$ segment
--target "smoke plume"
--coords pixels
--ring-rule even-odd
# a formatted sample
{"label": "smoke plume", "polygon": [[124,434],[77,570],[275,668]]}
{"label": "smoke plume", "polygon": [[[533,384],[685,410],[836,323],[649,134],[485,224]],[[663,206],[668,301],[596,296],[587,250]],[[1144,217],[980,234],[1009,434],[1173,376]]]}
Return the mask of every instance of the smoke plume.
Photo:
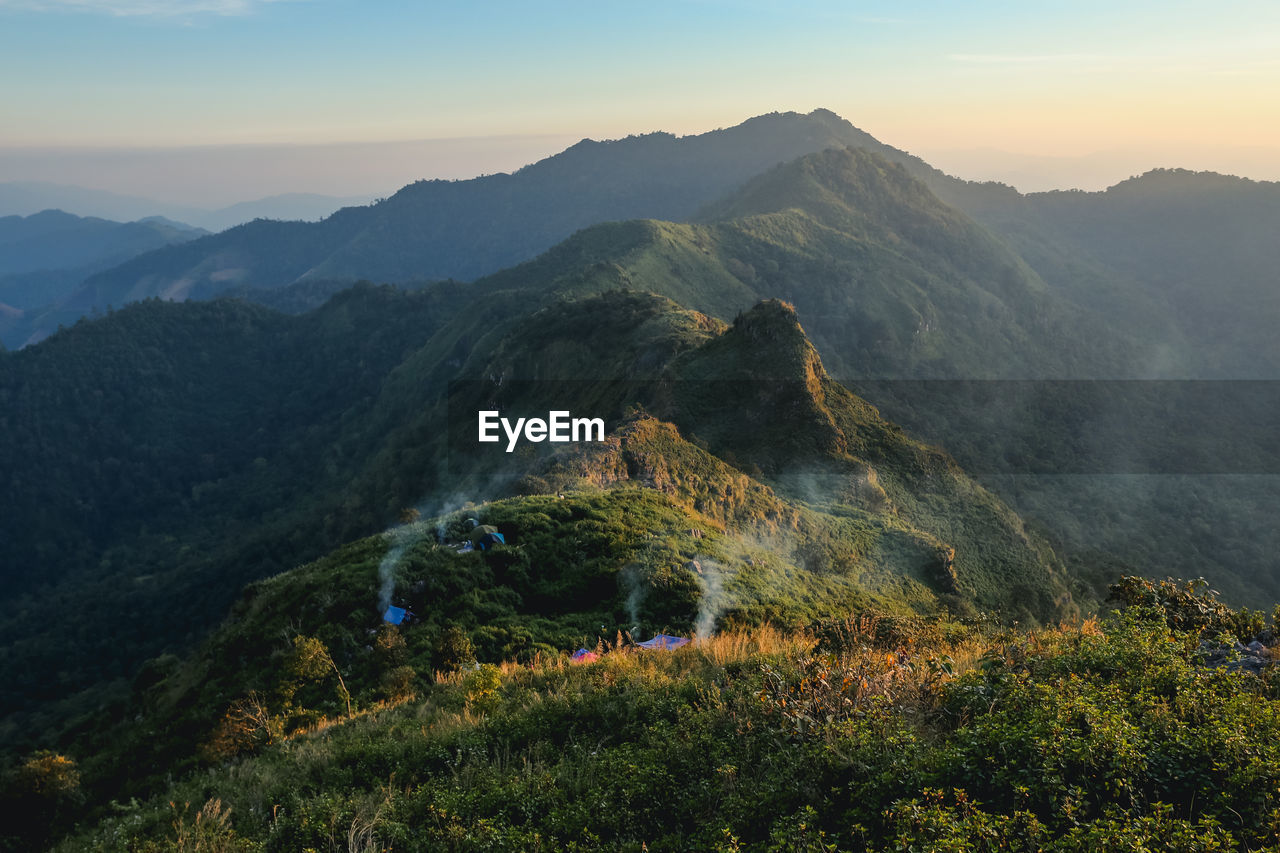
{"label": "smoke plume", "polygon": [[417,539],[408,531],[415,525],[405,525],[390,531],[392,545],[381,561],[378,568],[379,586],[379,614],[383,614],[391,604],[395,583],[395,569],[404,552]]}
{"label": "smoke plume", "polygon": [[391,528],[384,533],[390,547],[379,564],[378,574],[379,592],[379,615],[385,613],[387,607],[391,605],[396,583],[395,570],[406,552],[429,534],[433,534],[437,543],[444,543],[450,517],[462,511],[478,514],[479,510],[470,498],[476,495],[498,495],[513,480],[510,473],[493,474],[476,485],[470,496],[455,492],[446,497],[426,498],[413,509],[418,519]]}
{"label": "smoke plume", "polygon": [[631,563],[622,568],[620,578],[625,594],[625,606],[627,611],[631,634],[637,635],[640,627],[639,611],[645,597],[646,591],[645,585],[642,579],[642,573],[640,565],[636,563]]}
{"label": "smoke plume", "polygon": [[701,590],[698,613],[695,623],[695,636],[703,639],[711,637],[715,632],[717,620],[733,603],[725,588],[725,569],[718,563],[706,557],[700,556],[694,560],[702,569],[697,575]]}

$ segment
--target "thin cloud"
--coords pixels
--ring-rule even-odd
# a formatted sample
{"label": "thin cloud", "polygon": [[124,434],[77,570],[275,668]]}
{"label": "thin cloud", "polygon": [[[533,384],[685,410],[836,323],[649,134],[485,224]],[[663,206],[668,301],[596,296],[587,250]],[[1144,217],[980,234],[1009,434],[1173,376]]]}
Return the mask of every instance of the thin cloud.
{"label": "thin cloud", "polygon": [[956,62],[979,64],[1068,64],[1091,63],[1102,61],[1107,58],[1094,54],[1039,54],[1031,55],[1009,54],[950,54],[947,59]]}
{"label": "thin cloud", "polygon": [[[899,25],[911,23],[911,19],[898,16],[880,16],[859,14],[844,8],[843,4],[816,4],[818,8],[803,5],[787,9],[786,14],[791,17],[841,21],[847,23],[877,25]],[[779,5],[773,0],[687,0],[690,4],[763,13],[776,13],[780,11]]]}
{"label": "thin cloud", "polygon": [[115,17],[152,17],[171,18],[188,17],[196,15],[241,16],[253,13],[256,9],[270,3],[285,2],[289,0],[0,0],[0,9],[39,12],[77,12],[103,14]]}
{"label": "thin cloud", "polygon": [[1280,69],[1280,59],[1263,59],[1242,63],[1234,66],[1214,68],[1206,73],[1219,76],[1252,76],[1262,74],[1269,76],[1274,72]]}

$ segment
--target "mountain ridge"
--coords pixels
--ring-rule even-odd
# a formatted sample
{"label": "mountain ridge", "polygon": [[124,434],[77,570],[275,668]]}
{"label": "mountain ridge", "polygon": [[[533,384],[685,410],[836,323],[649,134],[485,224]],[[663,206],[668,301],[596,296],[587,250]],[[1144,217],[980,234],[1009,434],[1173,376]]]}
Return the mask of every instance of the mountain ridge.
{"label": "mountain ridge", "polygon": [[[20,603],[0,623],[4,670],[15,688],[4,739],[20,738],[18,723],[39,706],[54,716],[102,699],[82,686],[125,675],[144,658],[193,641],[240,585],[379,529],[406,507],[422,503],[425,516],[460,496],[493,497],[558,487],[555,466],[592,467],[563,457],[484,455],[476,446],[474,413],[479,406],[516,410],[549,406],[545,382],[576,382],[558,405],[603,416],[615,431],[636,402],[675,432],[658,431],[622,450],[669,503],[661,483],[688,495],[673,511],[696,514],[690,528],[733,513],[714,507],[741,488],[770,504],[758,482],[812,517],[800,556],[778,552],[804,572],[848,576],[829,588],[922,607],[1005,607],[1037,620],[1074,607],[1058,561],[996,498],[968,480],[946,456],[910,442],[866,405],[832,383],[789,306],[765,302],[730,327],[656,296],[616,292],[530,306],[493,330],[493,340],[470,343],[470,365],[451,366],[450,324],[469,314],[457,291],[409,294],[367,287],[341,294],[322,311],[294,319],[233,301],[180,305],[147,301],[0,360],[0,396],[8,403],[9,465],[25,459],[15,496],[30,502],[40,487],[41,522],[12,504],[4,513],[12,549],[35,572],[58,546],[60,566],[83,565],[61,577],[42,571],[34,575],[68,608],[82,611],[75,632],[30,619],[38,591],[11,577],[10,597]],[[128,406],[128,419],[114,426],[117,390],[108,382],[71,391],[53,382],[15,385],[13,379],[35,359],[50,369],[77,350],[120,380],[142,370],[151,407]],[[92,423],[101,442],[122,439],[85,460],[91,475],[71,477],[69,461],[58,462],[55,438],[82,444],[75,424]],[[51,403],[68,394],[97,415],[71,419],[39,441],[28,428]],[[772,366],[774,379],[739,397],[743,351]],[[104,337],[141,322],[161,337],[128,335],[128,358],[107,355]],[[593,364],[632,378],[620,384],[585,382],[577,364]],[[300,347],[307,354],[287,376],[261,369]],[[735,424],[757,399],[770,418],[741,431]],[[271,418],[294,426],[267,433],[254,425],[261,411],[277,411]],[[329,362],[341,353],[346,377],[339,394]],[[938,574],[943,546],[953,547],[953,575]],[[165,603],[195,597],[200,607],[170,610]],[[129,632],[108,627],[122,613],[131,613]],[[585,316],[598,326],[594,340],[581,333]],[[171,363],[149,355],[171,350],[183,357]],[[980,545],[987,531],[1004,546]],[[73,501],[61,484],[79,482]],[[529,373],[540,361],[557,372]],[[113,632],[113,648],[103,648],[99,638]],[[631,473],[614,487],[634,485]],[[938,507],[955,508],[949,522]],[[65,535],[77,527],[89,538]]]}
{"label": "mountain ridge", "polygon": [[[448,399],[416,410],[375,447],[350,432],[314,447],[311,467],[333,467],[339,454],[356,457],[329,476],[309,474],[310,488],[348,480],[306,513],[293,507],[258,460],[243,459],[226,480],[197,483],[202,513],[214,514],[218,490],[241,489],[253,513],[280,514],[295,538],[321,538],[332,513],[373,515],[416,498],[422,515],[400,510],[406,524],[335,545],[302,567],[262,565],[261,547],[234,517],[204,520],[218,535],[238,537],[223,554],[191,554],[140,579],[141,565],[97,566],[91,592],[107,610],[103,586],[152,590],[130,633],[115,631],[116,645],[139,655],[138,636],[173,631],[172,623],[146,614],[170,601],[226,599],[234,580],[249,583],[224,621],[186,666],[175,666],[176,638],[146,647],[151,663],[106,709],[81,720],[66,736],[130,763],[132,783],[112,796],[148,794],[166,773],[197,767],[189,742],[207,736],[226,706],[257,683],[237,676],[240,671],[271,677],[279,632],[289,627],[324,638],[358,694],[374,690],[381,673],[365,647],[387,596],[417,613],[419,629],[406,635],[409,656],[425,671],[443,665],[438,648],[450,627],[464,631],[482,663],[546,655],[622,631],[714,631],[718,626],[774,624],[798,627],[849,609],[907,614],[1000,612],[1012,619],[1042,622],[1078,612],[1060,562],[1048,546],[991,493],[969,479],[945,453],[915,441],[829,377],[790,305],[764,301],[727,325],[654,295],[616,291],[548,305],[503,329],[502,337],[445,389],[422,389],[422,400]],[[488,405],[513,414],[551,405],[600,416],[609,424],[605,442],[557,447],[536,444],[510,455],[475,442],[475,411]],[[31,654],[64,633],[10,615],[3,627],[7,646]],[[506,534],[504,548],[458,554],[455,545],[470,533],[469,516]],[[279,337],[279,315],[235,304],[218,307],[264,327],[259,337]],[[619,382],[581,381],[583,362],[633,368]],[[403,314],[410,300],[380,290],[346,295],[353,311],[364,301],[386,300]],[[190,604],[177,617],[192,640],[211,618]],[[79,642],[94,643],[106,614],[83,612]],[[395,388],[384,381],[357,408],[366,419]],[[64,607],[79,610],[78,579],[56,588]],[[197,541],[154,514],[155,535]],[[118,771],[105,759],[87,768],[98,785]],[[119,313],[191,310],[150,302]],[[286,453],[303,438],[288,435],[270,456]],[[141,661],[124,659],[105,664],[127,673]],[[584,316],[600,324],[589,336],[579,331]],[[69,683],[72,655],[61,664],[62,683]],[[231,343],[251,363],[257,358],[243,343]],[[336,305],[325,322],[342,320]]]}
{"label": "mountain ridge", "polygon": [[[600,221],[646,217],[678,219],[764,168],[818,148],[851,142],[891,150],[827,110],[803,116],[795,113],[762,115],[731,128],[685,137],[655,134],[605,142],[582,141],[564,152],[513,172],[460,181],[418,181],[369,208],[346,208],[318,224],[325,233],[297,231],[306,260],[290,267],[255,268],[254,245],[279,245],[279,236],[268,237],[252,222],[224,239],[195,246],[181,255],[154,259],[156,266],[136,265],[99,277],[88,286],[93,299],[123,302],[119,294],[158,295],[178,279],[193,277],[197,284],[217,285],[210,275],[226,269],[243,269],[236,282],[258,286],[280,286],[303,277],[349,277],[394,282],[416,279],[473,278],[532,257],[580,228]],[[227,251],[237,255],[236,266],[218,265],[216,256]],[[136,287],[149,276],[160,277],[141,292]],[[620,152],[631,158],[618,163]]]}

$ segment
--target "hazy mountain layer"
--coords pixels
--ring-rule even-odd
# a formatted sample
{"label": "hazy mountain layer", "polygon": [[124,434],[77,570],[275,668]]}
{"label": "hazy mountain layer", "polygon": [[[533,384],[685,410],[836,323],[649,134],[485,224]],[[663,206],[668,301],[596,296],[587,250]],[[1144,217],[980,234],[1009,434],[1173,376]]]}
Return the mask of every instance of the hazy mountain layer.
{"label": "hazy mountain layer", "polygon": [[286,193],[245,201],[214,209],[191,205],[167,203],[152,199],[75,186],[36,181],[0,182],[0,215],[27,216],[48,209],[60,209],[82,216],[122,221],[163,218],[189,223],[197,227],[215,232],[260,218],[313,221],[324,217],[343,207],[368,203],[374,196],[335,196],[304,192]]}
{"label": "hazy mountain layer", "polygon": [[[900,219],[909,245],[896,247],[897,232],[872,232],[908,266],[953,267],[962,275],[955,305],[943,304],[940,287],[932,287],[925,307],[883,256],[867,266],[841,249],[824,251],[872,278],[871,292],[851,296],[859,277],[845,272],[820,295],[856,336],[873,343],[856,365],[822,345],[833,369],[842,375],[889,352],[875,372],[917,375],[999,375],[1093,377],[1264,377],[1280,371],[1269,328],[1279,249],[1265,236],[1276,217],[1276,185],[1193,173],[1158,172],[1099,193],[1043,193],[1024,196],[1002,185],[970,183],[947,176],[917,158],[879,142],[833,114],[820,110],[806,116],[792,113],[761,116],[732,128],[684,138],[655,133],[611,142],[585,142],[517,172],[462,181],[420,181],[373,206],[347,208],[318,223],[253,222],[175,250],[150,254],[98,276],[50,311],[23,319],[18,344],[105,306],[153,296],[169,299],[207,298],[229,290],[248,296],[300,280],[405,282],[449,278],[470,279],[530,259],[580,228],[639,217],[687,222],[710,204],[703,216],[787,211],[786,195],[757,184],[755,200],[719,201],[755,176],[806,153],[851,146],[895,161],[944,203],[969,214],[1013,249],[993,267],[990,237],[931,213],[916,225]],[[991,343],[980,373],[967,373],[974,360],[950,361],[955,336],[980,312],[987,329],[968,334]],[[1055,299],[1035,305],[1014,292],[1038,278]],[[853,206],[870,222],[883,208],[871,194],[860,193]],[[921,339],[886,339],[886,329],[901,333],[914,319]],[[813,214],[814,195],[799,181],[789,189],[806,197],[798,207]],[[749,286],[757,297],[787,295],[807,314],[797,296]],[[882,303],[902,298],[908,303],[896,318]],[[831,269],[808,269],[804,278],[831,279]],[[774,287],[773,270],[753,268],[749,270]],[[786,225],[768,239],[790,242]],[[819,340],[827,334],[809,318],[808,326]],[[865,297],[874,305],[866,313],[855,309]]]}
{"label": "hazy mountain layer", "polygon": [[33,331],[43,326],[36,317],[44,307],[63,299],[88,276],[150,250],[191,240],[207,233],[201,229],[157,217],[126,223],[77,216],[57,210],[47,210],[26,217],[12,216],[0,217],[0,336],[14,347],[27,343]]}
{"label": "hazy mountain layer", "polygon": [[[1133,375],[1218,378],[1275,378],[1280,375],[1280,347],[1276,345],[1275,320],[1280,314],[1280,249],[1273,237],[1280,215],[1280,184],[1181,170],[1157,170],[1098,193],[1058,192],[1029,195],[992,226],[1009,233],[1011,242],[1049,278],[1061,277],[1061,287],[1072,299],[1111,313],[1135,328],[1160,327],[1163,352],[1154,353],[1150,363],[1134,365]],[[1054,240],[1075,258],[1076,265],[1106,270],[1105,285],[1096,273],[1081,280],[1055,272],[1022,246],[1022,236],[1030,228]]]}

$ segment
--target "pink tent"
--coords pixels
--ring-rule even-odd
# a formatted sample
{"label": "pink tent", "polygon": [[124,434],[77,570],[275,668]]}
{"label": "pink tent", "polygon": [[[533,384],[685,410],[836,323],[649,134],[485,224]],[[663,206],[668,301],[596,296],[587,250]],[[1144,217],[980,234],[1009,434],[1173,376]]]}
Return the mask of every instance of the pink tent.
{"label": "pink tent", "polygon": [[579,648],[571,657],[571,661],[577,663],[586,663],[598,660],[599,656],[597,653],[590,651],[585,648]]}

